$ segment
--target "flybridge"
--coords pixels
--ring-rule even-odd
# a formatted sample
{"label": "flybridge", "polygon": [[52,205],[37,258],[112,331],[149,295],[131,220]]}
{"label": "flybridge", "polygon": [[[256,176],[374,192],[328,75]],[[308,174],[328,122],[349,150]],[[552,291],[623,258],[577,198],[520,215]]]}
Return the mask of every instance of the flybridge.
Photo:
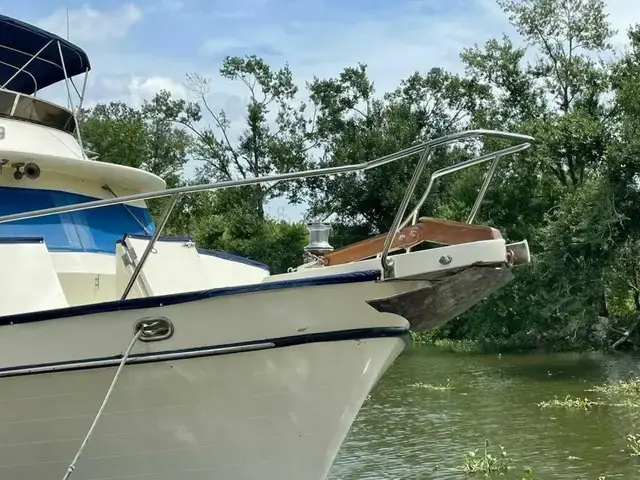
{"label": "flybridge", "polygon": [[64,80],[66,81],[77,75],[90,72],[91,67],[87,54],[80,48],[57,36],[34,26],[0,14],[0,88],[6,89],[27,95],[37,94],[37,91]]}
{"label": "flybridge", "polygon": [[[81,133],[77,127],[77,112],[82,108],[88,76],[91,66],[87,55],[82,49],[58,36],[26,23],[0,14],[0,117],[4,117],[36,123],[75,134],[82,149]],[[65,81],[70,110],[36,98],[38,91],[61,81]],[[73,77],[84,73],[83,85],[79,88],[73,81]],[[78,98],[77,104],[73,100],[72,90]]]}

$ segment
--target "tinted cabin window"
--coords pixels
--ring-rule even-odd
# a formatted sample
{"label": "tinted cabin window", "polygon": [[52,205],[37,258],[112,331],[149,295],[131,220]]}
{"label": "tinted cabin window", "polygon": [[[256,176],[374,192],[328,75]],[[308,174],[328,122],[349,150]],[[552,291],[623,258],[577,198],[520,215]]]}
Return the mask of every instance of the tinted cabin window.
{"label": "tinted cabin window", "polygon": [[[22,120],[43,125],[71,133],[75,132],[75,122],[72,114],[67,110],[42,100],[27,96],[20,95],[12,92],[0,91],[0,115]],[[14,104],[16,96],[18,96],[15,111],[11,114]]]}

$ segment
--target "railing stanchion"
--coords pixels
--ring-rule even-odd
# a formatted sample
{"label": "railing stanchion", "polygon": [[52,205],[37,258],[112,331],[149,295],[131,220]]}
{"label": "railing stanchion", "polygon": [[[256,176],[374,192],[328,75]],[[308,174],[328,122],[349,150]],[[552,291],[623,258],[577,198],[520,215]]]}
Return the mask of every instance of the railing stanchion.
{"label": "railing stanchion", "polygon": [[473,207],[468,218],[466,223],[471,224],[474,220],[477,213],[478,212],[484,198],[489,185],[495,173],[498,164],[502,156],[497,155],[491,165],[488,171],[485,179],[476,199]]}
{"label": "railing stanchion", "polygon": [[[419,211],[426,201],[431,191],[434,181],[438,178],[455,172],[490,160],[495,159],[494,163],[497,167],[497,159],[504,156],[510,155],[525,150],[530,147],[530,143],[522,143],[498,151],[487,154],[438,170],[433,174],[425,191],[415,207],[412,211],[399,226],[399,230],[405,227],[413,221],[413,224],[417,223]],[[493,174],[486,178],[479,197],[481,203],[490,181]],[[491,167],[495,172],[495,167]]]}
{"label": "railing stanchion", "polygon": [[381,260],[383,271],[388,275],[393,264],[393,260],[387,258],[390,248],[399,228],[400,223],[405,213],[411,198],[428,160],[431,150],[429,147],[425,147],[419,159],[415,170],[408,186],[404,197],[394,218],[392,225],[386,238],[383,250],[381,254]]}
{"label": "railing stanchion", "polygon": [[123,292],[120,300],[124,301],[130,292],[155,244],[165,226],[180,195],[179,193],[175,193],[171,197],[169,202],[154,233],[149,241],[147,246],[135,268],[129,281]]}

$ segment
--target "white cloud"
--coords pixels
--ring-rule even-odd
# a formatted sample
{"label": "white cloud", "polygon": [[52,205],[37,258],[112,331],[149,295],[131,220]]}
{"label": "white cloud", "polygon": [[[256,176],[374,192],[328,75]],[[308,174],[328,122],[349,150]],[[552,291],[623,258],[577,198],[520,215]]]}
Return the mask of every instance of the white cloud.
{"label": "white cloud", "polygon": [[131,28],[143,18],[143,11],[134,4],[127,4],[109,11],[103,11],[92,8],[88,3],[79,8],[68,12],[68,31],[67,27],[67,9],[58,9],[49,16],[37,22],[38,26],[67,39],[67,30],[69,34],[69,39],[76,44],[83,44],[101,42],[125,37]]}
{"label": "white cloud", "polygon": [[[145,99],[150,99],[161,90],[168,90],[175,98],[187,98],[188,94],[185,85],[181,82],[164,75],[135,75],[124,73],[108,73],[110,74],[97,75],[90,79],[89,94],[84,107],[90,107],[98,103],[113,101],[123,101],[133,106],[140,106]],[[58,97],[62,95],[58,92]]]}
{"label": "white cloud", "polygon": [[[414,0],[403,7],[401,3],[390,3],[385,14],[362,14],[350,20],[321,21],[294,11],[282,14],[282,20],[267,22],[260,15],[236,21],[230,28],[228,19],[220,19],[221,11],[226,15],[238,10],[256,12],[265,7],[265,0],[239,0],[218,11],[217,6],[212,6],[211,18],[201,19],[199,25],[209,21],[210,28],[202,32],[222,32],[208,38],[203,34],[199,43],[182,45],[185,54],[179,58],[136,51],[110,53],[109,45],[93,45],[91,54],[94,71],[89,86],[89,96],[96,101],[111,99],[138,102],[142,95],[154,95],[152,89],[161,80],[173,82],[169,89],[183,96],[184,88],[181,84],[185,73],[195,71],[213,77],[214,107],[218,109],[245,97],[246,93],[241,85],[230,83],[217,78],[217,70],[224,54],[258,54],[274,66],[288,62],[301,86],[314,76],[324,77],[337,75],[344,67],[359,62],[366,63],[379,93],[395,88],[399,81],[417,70],[424,72],[437,65],[460,73],[462,66],[458,55],[462,48],[514,31],[494,0],[465,0],[458,9],[455,2],[445,14],[433,14],[431,1]],[[141,8],[132,3],[110,10],[98,10],[87,5],[70,12],[71,40],[80,44],[124,36],[143,16],[164,11],[164,16],[178,10],[185,15],[195,15],[182,0],[160,0]],[[640,4],[633,0],[609,0],[607,5],[614,27],[620,31],[616,39],[624,43],[629,23],[640,20]],[[63,35],[66,30],[66,11],[59,10],[38,23],[45,28]],[[174,39],[154,39],[156,51],[161,50],[163,41],[174,43]],[[176,35],[187,26],[176,23]]]}
{"label": "white cloud", "polygon": [[209,56],[215,56],[220,55],[229,50],[241,48],[246,48],[252,46],[251,42],[237,38],[232,38],[219,37],[207,39],[203,42],[199,50],[201,54]]}
{"label": "white cloud", "polygon": [[187,97],[187,90],[183,83],[178,82],[166,76],[152,76],[150,77],[135,77],[131,78],[128,84],[129,95],[134,104],[140,104],[143,100],[152,98],[155,94],[161,90],[168,90],[174,97],[181,98]]}

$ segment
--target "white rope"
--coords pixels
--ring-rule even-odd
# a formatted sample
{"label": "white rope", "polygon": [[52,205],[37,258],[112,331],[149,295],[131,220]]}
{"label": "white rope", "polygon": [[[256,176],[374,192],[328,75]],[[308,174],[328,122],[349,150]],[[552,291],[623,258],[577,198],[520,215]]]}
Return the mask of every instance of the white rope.
{"label": "white rope", "polygon": [[101,405],[84,439],[73,460],[69,466],[67,471],[62,480],[68,480],[76,468],[76,464],[91,436],[108,402],[123,368],[127,361],[131,351],[136,342],[142,333],[143,325],[136,333],[124,353],[122,359]]}

